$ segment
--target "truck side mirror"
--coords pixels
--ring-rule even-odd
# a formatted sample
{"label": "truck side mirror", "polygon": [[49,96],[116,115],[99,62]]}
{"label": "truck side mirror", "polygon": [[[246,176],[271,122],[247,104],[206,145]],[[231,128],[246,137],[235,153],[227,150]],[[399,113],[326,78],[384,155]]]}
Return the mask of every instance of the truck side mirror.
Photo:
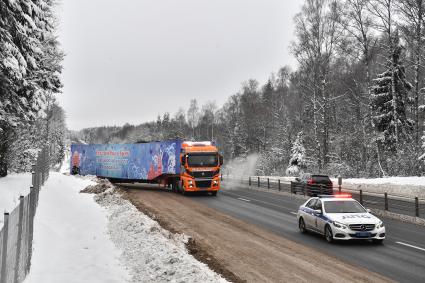
{"label": "truck side mirror", "polygon": [[223,156],[221,155],[219,155],[219,163],[221,167],[223,164]]}
{"label": "truck side mirror", "polygon": [[181,157],[181,165],[184,166],[186,165],[186,157],[187,156],[183,155]]}

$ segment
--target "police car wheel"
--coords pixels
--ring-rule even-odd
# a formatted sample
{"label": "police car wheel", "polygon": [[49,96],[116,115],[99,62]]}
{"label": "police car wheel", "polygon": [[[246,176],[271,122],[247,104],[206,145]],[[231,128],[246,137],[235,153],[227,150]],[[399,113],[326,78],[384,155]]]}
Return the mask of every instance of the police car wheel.
{"label": "police car wheel", "polygon": [[300,218],[299,223],[299,229],[301,233],[306,233],[305,223],[303,219],[304,218]]}
{"label": "police car wheel", "polygon": [[327,242],[329,243],[333,242],[333,234],[330,226],[328,224],[325,228],[325,237]]}

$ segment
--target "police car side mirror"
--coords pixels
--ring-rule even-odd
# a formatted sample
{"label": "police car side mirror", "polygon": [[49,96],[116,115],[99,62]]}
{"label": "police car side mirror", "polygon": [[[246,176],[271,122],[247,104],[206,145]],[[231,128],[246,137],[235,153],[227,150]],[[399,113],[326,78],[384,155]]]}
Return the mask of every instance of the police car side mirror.
{"label": "police car side mirror", "polygon": [[371,213],[371,210],[370,209],[366,209],[367,213]]}

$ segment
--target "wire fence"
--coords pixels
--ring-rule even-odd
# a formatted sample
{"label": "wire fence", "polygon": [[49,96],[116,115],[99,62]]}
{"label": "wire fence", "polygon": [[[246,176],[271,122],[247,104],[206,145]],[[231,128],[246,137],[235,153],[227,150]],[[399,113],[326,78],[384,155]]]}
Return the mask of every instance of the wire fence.
{"label": "wire fence", "polygon": [[229,180],[236,184],[242,184],[254,187],[287,192],[291,194],[295,194],[307,196],[314,196],[322,194],[347,193],[357,200],[363,205],[368,208],[377,209],[410,216],[425,218],[425,199],[421,199],[418,197],[408,197],[392,195],[387,193],[379,193],[360,190],[354,190],[341,187],[329,187],[328,185],[308,184],[275,178],[252,176],[235,177],[228,175],[222,175],[221,178],[224,181]]}
{"label": "wire fence", "polygon": [[32,168],[32,184],[29,195],[24,196],[20,196],[20,200],[19,204],[14,210],[9,213],[4,213],[4,224],[0,231],[0,283],[16,283],[23,282],[30,269],[32,252],[33,228],[34,218],[38,202],[39,192],[41,187],[49,177],[49,152],[46,147],[38,155],[36,163]]}

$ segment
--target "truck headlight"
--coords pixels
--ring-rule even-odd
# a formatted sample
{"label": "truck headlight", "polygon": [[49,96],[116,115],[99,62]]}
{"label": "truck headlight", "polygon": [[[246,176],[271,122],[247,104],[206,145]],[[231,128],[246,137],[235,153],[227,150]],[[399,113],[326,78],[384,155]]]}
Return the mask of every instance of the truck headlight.
{"label": "truck headlight", "polygon": [[381,220],[376,226],[377,229],[385,227],[384,226],[384,224]]}
{"label": "truck headlight", "polygon": [[333,225],[338,228],[345,229],[347,229],[347,226],[346,225],[336,221],[333,221]]}
{"label": "truck headlight", "polygon": [[214,186],[218,185],[218,181],[216,180],[214,180],[213,183]]}
{"label": "truck headlight", "polygon": [[192,180],[188,180],[188,184],[191,185],[193,184],[193,181]]}

